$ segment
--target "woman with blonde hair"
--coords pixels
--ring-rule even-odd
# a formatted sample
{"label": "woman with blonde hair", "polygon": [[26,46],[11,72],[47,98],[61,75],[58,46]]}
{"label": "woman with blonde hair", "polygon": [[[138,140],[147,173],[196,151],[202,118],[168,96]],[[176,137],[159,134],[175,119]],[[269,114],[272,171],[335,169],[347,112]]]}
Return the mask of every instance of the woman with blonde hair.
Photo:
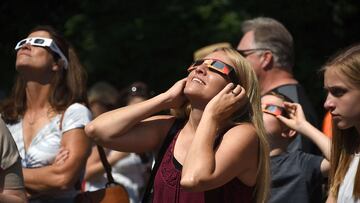
{"label": "woman with blonde hair", "polygon": [[[265,131],[263,126],[259,91],[255,74],[247,61],[233,49],[226,48],[213,51],[203,59],[194,62],[188,69],[189,75],[184,79],[177,82],[167,91],[146,101],[125,107],[101,115],[85,127],[86,133],[98,143],[104,146],[121,151],[143,152],[157,150],[161,147],[168,136],[174,135],[166,149],[155,176],[153,188],[153,202],[266,202],[269,188],[269,151],[265,136]],[[151,116],[165,109],[184,107],[189,106],[189,113],[182,119],[169,115]]]}

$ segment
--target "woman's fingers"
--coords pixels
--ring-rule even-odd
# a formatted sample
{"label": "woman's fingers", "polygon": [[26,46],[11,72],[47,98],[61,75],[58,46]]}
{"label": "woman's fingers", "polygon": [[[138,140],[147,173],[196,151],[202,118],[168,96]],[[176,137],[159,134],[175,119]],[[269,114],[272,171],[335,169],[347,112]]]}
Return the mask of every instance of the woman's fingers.
{"label": "woman's fingers", "polygon": [[69,150],[63,149],[65,148],[60,148],[60,149],[55,159],[54,164],[63,164],[65,161],[69,156]]}
{"label": "woman's fingers", "polygon": [[235,96],[239,95],[242,91],[242,87],[240,85],[236,85],[232,90],[232,94],[236,95]]}

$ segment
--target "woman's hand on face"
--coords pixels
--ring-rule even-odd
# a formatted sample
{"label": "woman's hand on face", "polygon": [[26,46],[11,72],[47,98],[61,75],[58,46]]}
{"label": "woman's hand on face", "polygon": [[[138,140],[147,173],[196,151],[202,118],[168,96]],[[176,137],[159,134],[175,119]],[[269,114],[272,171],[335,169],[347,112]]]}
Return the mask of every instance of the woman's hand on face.
{"label": "woman's hand on face", "polygon": [[212,117],[216,120],[220,122],[222,122],[229,118],[237,111],[241,108],[245,106],[249,101],[246,94],[245,89],[239,85],[235,85],[232,83],[230,83],[225,86],[223,90],[222,90],[213,98],[210,101],[206,106],[204,113],[211,114]]}
{"label": "woman's hand on face", "polygon": [[186,82],[187,78],[183,78],[175,83],[172,87],[165,92],[166,95],[167,93],[168,102],[170,106],[170,108],[178,108],[182,106],[185,103],[186,99],[186,98],[183,91],[186,84]]}
{"label": "woman's hand on face", "polygon": [[64,163],[69,156],[69,150],[65,149],[62,147],[61,147],[55,159],[53,164],[56,165],[60,165]]}
{"label": "woman's hand on face", "polygon": [[291,128],[297,131],[301,130],[303,127],[307,122],[305,115],[302,108],[300,104],[296,103],[294,103],[284,102],[284,106],[289,116],[289,118],[287,118],[281,115],[277,116],[278,119],[286,125]]}

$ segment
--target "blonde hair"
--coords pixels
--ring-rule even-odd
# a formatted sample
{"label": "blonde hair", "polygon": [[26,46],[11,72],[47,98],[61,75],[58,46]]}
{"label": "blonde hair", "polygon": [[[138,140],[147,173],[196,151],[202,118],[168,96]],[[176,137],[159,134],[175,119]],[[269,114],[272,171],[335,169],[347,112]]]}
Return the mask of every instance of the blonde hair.
{"label": "blonde hair", "polygon": [[194,52],[193,56],[194,60],[198,60],[203,58],[209,54],[210,53],[219,48],[230,48],[231,46],[231,44],[227,42],[219,42],[221,43],[217,43],[209,45],[208,45],[199,49]]}
{"label": "blonde hair", "polygon": [[[245,121],[251,122],[254,126],[256,130],[259,141],[258,170],[257,173],[257,178],[255,188],[255,197],[257,203],[263,203],[267,202],[269,193],[270,183],[270,169],[269,148],[267,140],[266,132],[264,127],[261,106],[260,90],[259,87],[257,77],[251,66],[249,62],[244,58],[235,50],[231,48],[222,48],[212,51],[214,52],[221,51],[225,53],[234,66],[237,78],[238,78],[238,84],[242,86],[245,90],[250,102],[249,109],[246,115],[248,115],[248,119],[245,117],[241,116],[241,119],[246,119]],[[181,108],[176,110],[172,109],[171,113],[177,117],[187,118],[189,115],[191,110],[189,102]],[[238,118],[238,112],[234,112],[233,118]]]}
{"label": "blonde hair", "polygon": [[[360,144],[360,136],[354,126],[348,129],[340,129],[335,125],[333,125],[333,132],[331,152],[331,164],[330,177],[330,193],[336,197],[338,196],[339,188],[347,172],[353,156]],[[325,72],[330,71],[343,76],[353,85],[359,89],[360,89],[360,44],[353,46],[338,53],[334,57],[329,60],[321,70]],[[354,184],[353,195],[356,198],[360,198],[360,164],[357,168]]]}
{"label": "blonde hair", "polygon": [[256,130],[259,141],[259,146],[258,169],[257,174],[256,189],[255,194],[257,203],[262,203],[267,202],[269,192],[270,184],[270,171],[269,152],[269,148],[267,140],[266,132],[264,127],[262,114],[261,107],[261,97],[260,93],[259,84],[256,75],[251,66],[249,62],[239,54],[236,50],[229,48],[222,48],[215,51],[223,51],[227,55],[234,66],[237,77],[239,79],[239,83],[245,90],[249,99],[250,103],[250,121],[254,126]]}

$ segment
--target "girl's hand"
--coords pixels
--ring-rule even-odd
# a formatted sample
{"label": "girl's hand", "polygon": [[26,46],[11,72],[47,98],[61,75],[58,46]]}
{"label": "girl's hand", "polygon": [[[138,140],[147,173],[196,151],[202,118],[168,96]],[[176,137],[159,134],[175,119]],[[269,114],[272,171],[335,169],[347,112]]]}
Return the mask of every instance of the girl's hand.
{"label": "girl's hand", "polygon": [[167,101],[169,105],[169,108],[178,108],[182,106],[185,103],[186,99],[186,98],[183,92],[184,88],[185,87],[187,78],[183,78],[175,83],[170,89],[168,89],[165,93],[167,96]]}
{"label": "girl's hand", "polygon": [[53,164],[56,165],[60,165],[64,163],[69,156],[69,150],[65,149],[62,147],[61,147],[55,159]]}
{"label": "girl's hand", "polygon": [[284,123],[284,124],[293,129],[296,131],[302,131],[300,130],[304,127],[307,122],[305,115],[300,104],[296,103],[294,103],[284,102],[284,106],[289,116],[289,118],[287,118],[281,115],[277,116],[278,119]]}
{"label": "girl's hand", "polygon": [[216,120],[220,122],[221,123],[225,121],[230,118],[233,114],[241,108],[245,106],[249,102],[244,88],[239,85],[234,86],[234,83],[230,83],[225,86],[223,90],[221,91],[213,98],[210,101],[206,106],[204,113],[209,114]]}

